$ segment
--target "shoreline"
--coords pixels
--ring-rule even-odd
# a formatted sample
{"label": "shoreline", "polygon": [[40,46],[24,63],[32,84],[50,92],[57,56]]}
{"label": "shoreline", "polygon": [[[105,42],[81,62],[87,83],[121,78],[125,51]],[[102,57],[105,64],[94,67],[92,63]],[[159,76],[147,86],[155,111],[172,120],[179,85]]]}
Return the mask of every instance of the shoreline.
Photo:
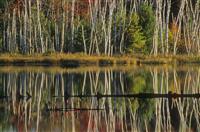
{"label": "shoreline", "polygon": [[157,55],[159,56],[145,55],[121,55],[111,57],[105,56],[99,56],[95,55],[91,56],[83,54],[66,54],[55,53],[51,54],[28,55],[14,54],[0,54],[0,66],[52,66],[70,67],[89,66],[111,66],[132,65],[175,65],[196,64],[200,64],[200,56],[193,56],[183,55],[169,56]]}

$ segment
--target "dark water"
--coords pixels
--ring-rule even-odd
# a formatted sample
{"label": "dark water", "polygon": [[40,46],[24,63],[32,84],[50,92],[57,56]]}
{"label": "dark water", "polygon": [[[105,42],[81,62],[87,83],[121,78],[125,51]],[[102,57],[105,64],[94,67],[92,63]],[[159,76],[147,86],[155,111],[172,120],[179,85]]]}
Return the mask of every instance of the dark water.
{"label": "dark water", "polygon": [[59,131],[96,131],[108,132],[117,131],[165,131],[199,131],[200,126],[199,122],[200,108],[199,92],[200,88],[200,67],[196,66],[172,67],[161,67],[150,66],[146,67],[140,67],[98,68],[94,67],[70,69],[55,67],[0,67],[0,131],[22,131]]}

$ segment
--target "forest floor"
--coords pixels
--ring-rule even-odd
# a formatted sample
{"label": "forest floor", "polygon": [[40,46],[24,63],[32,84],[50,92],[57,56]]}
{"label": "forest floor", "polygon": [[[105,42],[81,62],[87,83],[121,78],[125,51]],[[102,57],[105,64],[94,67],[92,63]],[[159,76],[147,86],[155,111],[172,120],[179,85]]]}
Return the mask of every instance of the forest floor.
{"label": "forest floor", "polygon": [[0,54],[0,65],[15,65],[20,66],[27,65],[31,66],[35,65],[42,66],[53,66],[51,65],[58,66],[74,67],[81,66],[110,66],[131,65],[159,65],[163,64],[172,65],[193,64],[200,64],[200,56],[193,56],[183,55],[169,56],[157,55],[159,56],[145,55],[117,55],[112,57],[104,56],[99,56],[95,55],[91,56],[83,54],[69,54],[53,53],[51,54],[39,54],[31,55],[11,54]]}

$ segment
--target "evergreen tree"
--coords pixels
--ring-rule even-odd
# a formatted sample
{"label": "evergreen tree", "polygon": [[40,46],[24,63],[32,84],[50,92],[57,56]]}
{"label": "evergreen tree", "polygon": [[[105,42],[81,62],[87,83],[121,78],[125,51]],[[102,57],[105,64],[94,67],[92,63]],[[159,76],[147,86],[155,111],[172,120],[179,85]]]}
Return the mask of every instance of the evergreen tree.
{"label": "evergreen tree", "polygon": [[146,52],[150,52],[150,51],[152,48],[153,39],[155,24],[155,17],[154,12],[152,8],[152,6],[146,4],[142,4],[140,7],[140,9],[138,13],[139,19],[139,23],[142,28],[141,31],[142,31],[144,36],[145,36],[146,42]]}
{"label": "evergreen tree", "polygon": [[126,51],[129,53],[135,52],[133,53],[144,52],[145,50],[145,41],[146,43],[145,37],[142,31],[142,27],[139,24],[139,16],[135,13],[131,16],[130,20],[131,18],[131,22],[129,27],[128,28],[128,40],[126,48]]}

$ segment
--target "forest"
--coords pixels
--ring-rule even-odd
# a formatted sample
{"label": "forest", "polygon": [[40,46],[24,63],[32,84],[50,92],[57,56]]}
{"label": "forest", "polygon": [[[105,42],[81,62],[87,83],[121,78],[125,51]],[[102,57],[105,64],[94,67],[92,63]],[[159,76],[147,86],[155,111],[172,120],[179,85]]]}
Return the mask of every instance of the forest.
{"label": "forest", "polygon": [[158,55],[178,55],[182,54],[191,55],[200,55],[200,0],[0,0],[0,53],[6,53],[33,54],[56,53],[83,53],[87,55],[102,55],[109,56],[129,54]]}

